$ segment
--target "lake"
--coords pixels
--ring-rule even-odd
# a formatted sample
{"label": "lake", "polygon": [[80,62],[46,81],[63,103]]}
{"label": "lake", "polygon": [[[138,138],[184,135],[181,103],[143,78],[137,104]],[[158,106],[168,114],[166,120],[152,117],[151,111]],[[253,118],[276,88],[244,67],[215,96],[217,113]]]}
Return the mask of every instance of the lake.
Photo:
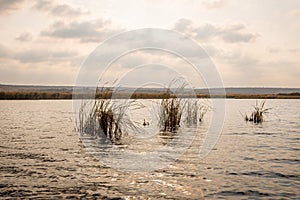
{"label": "lake", "polygon": [[[114,169],[89,153],[74,129],[72,105],[72,101],[68,100],[40,101],[0,101],[0,152],[0,198],[16,198],[20,197],[41,199],[50,198],[125,199],[231,199],[300,199],[300,100],[287,100],[272,99],[266,101],[266,106],[272,108],[263,123],[257,125],[245,122],[239,113],[250,112],[256,100],[243,100],[227,99],[224,125],[222,133],[216,145],[207,157],[200,159],[199,154],[199,149],[204,140],[207,128],[215,123],[209,121],[213,111],[209,112],[199,126],[198,134],[193,138],[191,146],[175,161],[154,171],[134,172]],[[126,143],[126,148],[118,150],[123,151],[138,149],[142,151],[153,147],[150,142],[134,142],[130,141]],[[159,144],[163,145],[173,140],[173,138],[163,137],[158,137]],[[142,119],[144,114],[140,114]]]}

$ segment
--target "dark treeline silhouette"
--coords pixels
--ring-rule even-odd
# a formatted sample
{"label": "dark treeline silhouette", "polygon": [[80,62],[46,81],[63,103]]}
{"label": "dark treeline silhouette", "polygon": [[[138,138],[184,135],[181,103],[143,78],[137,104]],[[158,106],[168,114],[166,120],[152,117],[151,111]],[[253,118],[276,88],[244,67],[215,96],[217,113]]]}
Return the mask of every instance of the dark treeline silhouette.
{"label": "dark treeline silhouette", "polygon": [[300,96],[300,93],[296,92],[292,92],[294,93],[280,93],[277,95],[288,96]]}
{"label": "dark treeline silhouette", "polygon": [[68,92],[0,92],[0,100],[31,100],[48,99],[72,99],[72,93]]}
{"label": "dark treeline silhouette", "polygon": [[[0,100],[30,100],[53,99],[72,99],[72,92],[40,92],[38,91],[34,92],[20,91],[16,92],[12,91],[0,91]],[[196,94],[197,98],[224,98],[247,99],[300,99],[300,93],[281,93],[279,94],[226,94],[226,96],[222,95],[215,94],[211,95],[207,94]],[[136,99],[159,99],[172,98],[176,98],[176,94],[170,94],[166,92],[148,93],[137,92],[131,93],[124,92],[114,93],[109,92],[107,93],[97,93],[96,98],[99,99],[108,99],[112,98],[117,99],[129,99],[127,98]],[[194,98],[194,95],[181,95],[182,98]],[[83,94],[76,97],[77,98],[88,98]],[[95,97],[90,95],[90,99]]]}

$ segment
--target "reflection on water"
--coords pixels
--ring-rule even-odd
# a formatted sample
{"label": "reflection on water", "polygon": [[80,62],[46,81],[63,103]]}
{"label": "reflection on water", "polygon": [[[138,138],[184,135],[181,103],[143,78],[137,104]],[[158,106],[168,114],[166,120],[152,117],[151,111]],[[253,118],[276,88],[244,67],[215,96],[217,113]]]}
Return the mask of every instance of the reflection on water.
{"label": "reflection on water", "polygon": [[[177,160],[166,167],[150,172],[139,173],[125,172],[108,167],[90,154],[79,139],[73,128],[72,117],[71,101],[1,101],[0,112],[0,153],[0,174],[1,178],[0,187],[0,196],[5,198],[12,197],[27,197],[43,199],[47,197],[90,198],[137,198],[208,199],[222,198],[227,199],[255,198],[278,199],[286,198],[299,199],[300,195],[300,148],[299,144],[300,136],[300,100],[267,100],[267,106],[273,108],[264,124],[254,125],[243,121],[238,111],[248,112],[255,100],[226,100],[226,116],[223,133],[213,151],[204,159],[199,159],[199,150],[210,122],[209,113],[200,126],[199,132],[188,150]],[[149,149],[154,150],[156,144],[162,147],[173,141],[170,137],[161,135],[156,137],[131,138],[127,143],[119,147],[104,146],[101,153],[105,156],[105,148],[116,148],[116,152],[122,153],[130,151],[134,154],[138,155]],[[118,165],[125,160],[120,158],[109,164]],[[168,161],[168,154],[164,153],[160,161]],[[148,164],[144,160],[135,159],[142,165]],[[169,148],[166,152],[173,150]],[[107,157],[112,156],[110,152]]]}

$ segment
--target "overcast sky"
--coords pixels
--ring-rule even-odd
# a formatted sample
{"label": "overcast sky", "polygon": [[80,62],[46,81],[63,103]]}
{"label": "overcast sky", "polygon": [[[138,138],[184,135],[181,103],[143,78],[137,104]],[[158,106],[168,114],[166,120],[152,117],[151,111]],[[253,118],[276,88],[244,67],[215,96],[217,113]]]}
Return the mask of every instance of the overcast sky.
{"label": "overcast sky", "polygon": [[[102,42],[113,35],[126,31],[142,28],[160,28],[177,31],[194,40],[205,49],[222,77],[225,86],[230,87],[248,86],[269,87],[300,87],[300,0],[153,0],[59,0],[0,0],[0,83],[7,84],[69,85],[73,85],[80,67],[89,54]],[[146,65],[152,62],[160,64],[146,70],[145,75],[156,77],[161,66],[166,65],[179,65],[187,70],[191,69],[180,62],[171,62],[177,59],[166,53],[143,51],[122,57],[107,74],[114,74],[114,68],[120,74],[120,65]],[[130,77],[141,78],[135,74]]]}

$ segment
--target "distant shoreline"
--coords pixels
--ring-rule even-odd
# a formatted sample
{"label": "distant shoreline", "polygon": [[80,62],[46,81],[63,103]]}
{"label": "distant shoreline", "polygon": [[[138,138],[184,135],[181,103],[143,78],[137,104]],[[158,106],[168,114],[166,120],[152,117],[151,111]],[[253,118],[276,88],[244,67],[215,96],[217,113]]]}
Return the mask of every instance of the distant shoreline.
{"label": "distant shoreline", "polygon": [[[184,97],[189,98],[197,96],[197,98],[219,98],[242,99],[300,99],[300,88],[287,88],[265,87],[229,87],[225,88],[196,88],[191,91],[190,89],[182,92],[185,94]],[[44,100],[67,99],[72,99],[73,92],[76,93],[87,93],[91,94],[95,93],[96,89],[95,87],[63,86],[54,86],[32,85],[10,85],[0,84],[0,100]],[[140,88],[122,87],[118,88],[106,87],[101,89],[107,94],[103,96],[98,90],[97,98],[103,97],[104,98],[111,98],[112,91],[114,91],[113,98],[151,99],[159,99],[175,97],[171,89],[163,88]],[[94,98],[94,96],[90,96],[90,98]],[[224,97],[224,90],[226,94]],[[193,95],[187,95],[189,94],[195,94]]]}
{"label": "distant shoreline", "polygon": [[[3,90],[0,94],[0,100],[55,100],[72,99],[72,92],[11,92],[9,91],[3,92]],[[218,98],[241,99],[300,99],[300,93],[290,93],[268,94],[226,94],[226,96],[222,95],[215,94],[211,95],[207,94],[196,94],[197,98]],[[120,99],[125,99],[129,98],[134,99],[159,99],[176,97],[177,96],[159,92],[155,93],[139,93],[135,92],[131,94],[129,93],[120,93],[114,94],[113,98]],[[191,98],[196,96],[183,96],[186,98]],[[111,96],[103,97],[104,98],[111,98]],[[97,96],[99,99],[98,95]]]}

